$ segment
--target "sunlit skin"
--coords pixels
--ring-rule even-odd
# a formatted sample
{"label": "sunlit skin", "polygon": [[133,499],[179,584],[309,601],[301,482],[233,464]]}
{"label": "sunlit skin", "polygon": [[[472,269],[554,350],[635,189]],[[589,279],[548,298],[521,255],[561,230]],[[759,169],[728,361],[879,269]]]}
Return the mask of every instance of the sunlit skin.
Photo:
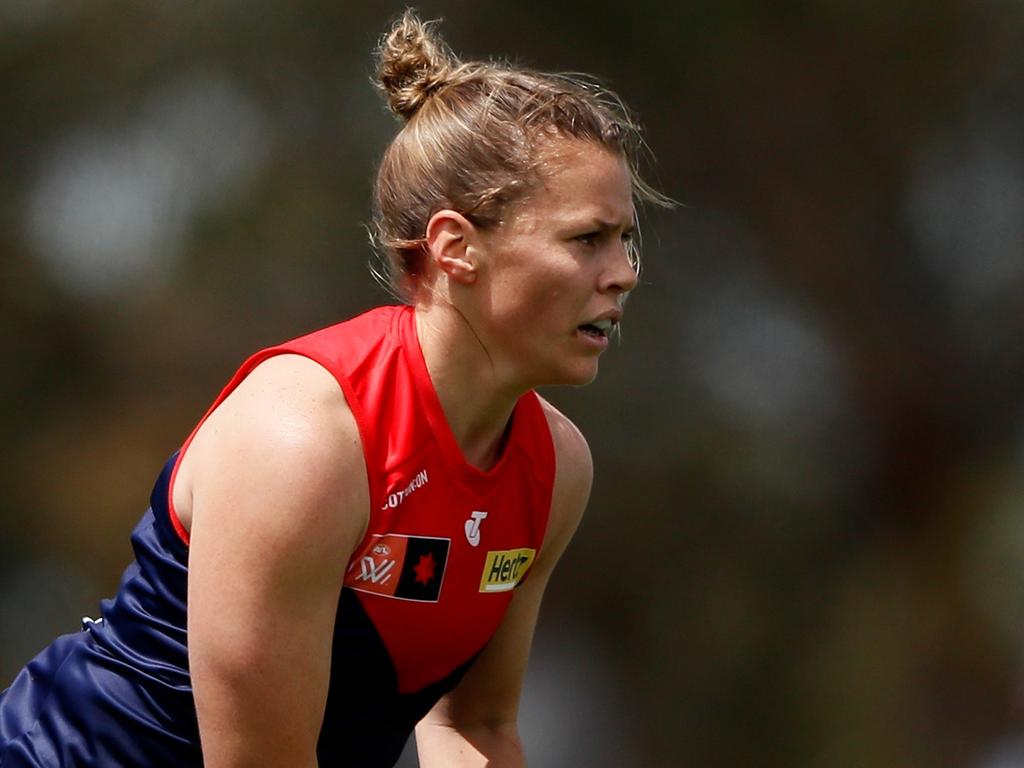
{"label": "sunlit skin", "polygon": [[[189,662],[206,765],[316,765],[315,752],[329,690],[334,626],[345,566],[369,527],[371,510],[368,474],[356,417],[331,373],[306,357],[282,354],[258,365],[202,425],[181,463],[172,493],[178,517],[190,533],[188,596]],[[593,379],[608,338],[580,327],[619,319],[622,297],[637,284],[627,247],[635,219],[629,171],[622,159],[593,144],[566,142],[547,158],[541,183],[494,228],[480,229],[458,212],[443,209],[432,216],[426,230],[427,260],[414,296],[417,332],[433,384],[465,461],[484,470],[495,466],[516,400],[531,387],[554,384],[581,385]],[[567,418],[542,401],[555,454],[550,509],[543,541],[529,578],[516,592],[501,625],[453,692],[445,695],[417,727],[417,744],[423,768],[525,766],[516,724],[521,684],[544,589],[584,510],[594,470],[585,439]],[[426,580],[433,563],[417,562],[415,575]]]}
{"label": "sunlit skin", "polygon": [[517,398],[531,388],[546,385],[582,385],[594,380],[599,357],[608,344],[607,336],[580,328],[601,321],[619,322],[623,296],[636,286],[637,276],[627,252],[635,221],[630,174],[624,159],[595,144],[576,140],[558,142],[541,169],[542,182],[495,227],[480,229],[455,212],[443,210],[432,217],[426,233],[430,256],[426,278],[417,295],[417,325],[427,365],[458,440],[469,444],[468,459],[479,445],[480,463],[487,464]]}
{"label": "sunlit skin", "polygon": [[626,251],[634,226],[634,210],[629,173],[624,160],[595,145],[573,142],[548,163],[546,183],[502,226],[486,232],[483,240],[491,256],[481,280],[489,290],[487,340],[491,353],[504,358],[510,379],[519,374],[522,388],[546,385],[590,383],[597,373],[599,354],[608,346],[606,337],[598,342],[578,329],[600,317],[618,317],[622,296],[636,285],[636,274]]}

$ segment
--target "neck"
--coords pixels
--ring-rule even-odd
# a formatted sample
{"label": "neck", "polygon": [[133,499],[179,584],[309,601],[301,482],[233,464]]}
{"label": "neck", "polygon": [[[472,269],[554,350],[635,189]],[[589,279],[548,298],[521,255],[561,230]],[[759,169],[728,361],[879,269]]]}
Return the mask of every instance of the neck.
{"label": "neck", "polygon": [[449,305],[418,305],[415,310],[416,330],[426,365],[449,426],[468,463],[485,471],[498,461],[511,415],[518,399],[529,388],[503,380],[497,365],[462,314]]}

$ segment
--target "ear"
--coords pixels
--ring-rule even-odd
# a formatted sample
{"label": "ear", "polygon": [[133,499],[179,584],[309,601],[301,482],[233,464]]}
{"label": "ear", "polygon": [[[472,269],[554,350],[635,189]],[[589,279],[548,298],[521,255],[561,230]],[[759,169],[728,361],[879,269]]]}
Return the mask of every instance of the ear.
{"label": "ear", "polygon": [[477,279],[479,267],[478,253],[475,244],[476,228],[465,216],[449,209],[442,209],[431,216],[426,228],[425,239],[429,260],[452,281],[465,285],[472,285]]}

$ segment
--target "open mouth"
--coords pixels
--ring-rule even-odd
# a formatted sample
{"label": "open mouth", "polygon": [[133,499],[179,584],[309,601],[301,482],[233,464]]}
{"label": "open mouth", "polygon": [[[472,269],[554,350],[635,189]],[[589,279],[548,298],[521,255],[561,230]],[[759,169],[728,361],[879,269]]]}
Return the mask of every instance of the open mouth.
{"label": "open mouth", "polygon": [[579,326],[578,330],[582,333],[598,338],[607,338],[615,324],[612,320],[602,320],[594,323],[589,323]]}

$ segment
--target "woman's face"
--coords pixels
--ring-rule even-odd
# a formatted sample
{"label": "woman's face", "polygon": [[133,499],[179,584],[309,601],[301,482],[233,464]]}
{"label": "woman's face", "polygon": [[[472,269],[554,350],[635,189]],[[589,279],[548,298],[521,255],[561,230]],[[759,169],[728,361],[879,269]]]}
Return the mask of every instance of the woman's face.
{"label": "woman's face", "polygon": [[630,175],[624,159],[593,143],[566,139],[555,147],[542,171],[543,182],[526,200],[512,208],[502,225],[479,232],[482,255],[477,308],[480,327],[476,329],[495,363],[509,379],[530,387],[551,384],[588,384],[597,373],[598,357],[608,346],[608,335],[621,317],[623,295],[636,286],[637,276],[627,250],[635,225]]}

